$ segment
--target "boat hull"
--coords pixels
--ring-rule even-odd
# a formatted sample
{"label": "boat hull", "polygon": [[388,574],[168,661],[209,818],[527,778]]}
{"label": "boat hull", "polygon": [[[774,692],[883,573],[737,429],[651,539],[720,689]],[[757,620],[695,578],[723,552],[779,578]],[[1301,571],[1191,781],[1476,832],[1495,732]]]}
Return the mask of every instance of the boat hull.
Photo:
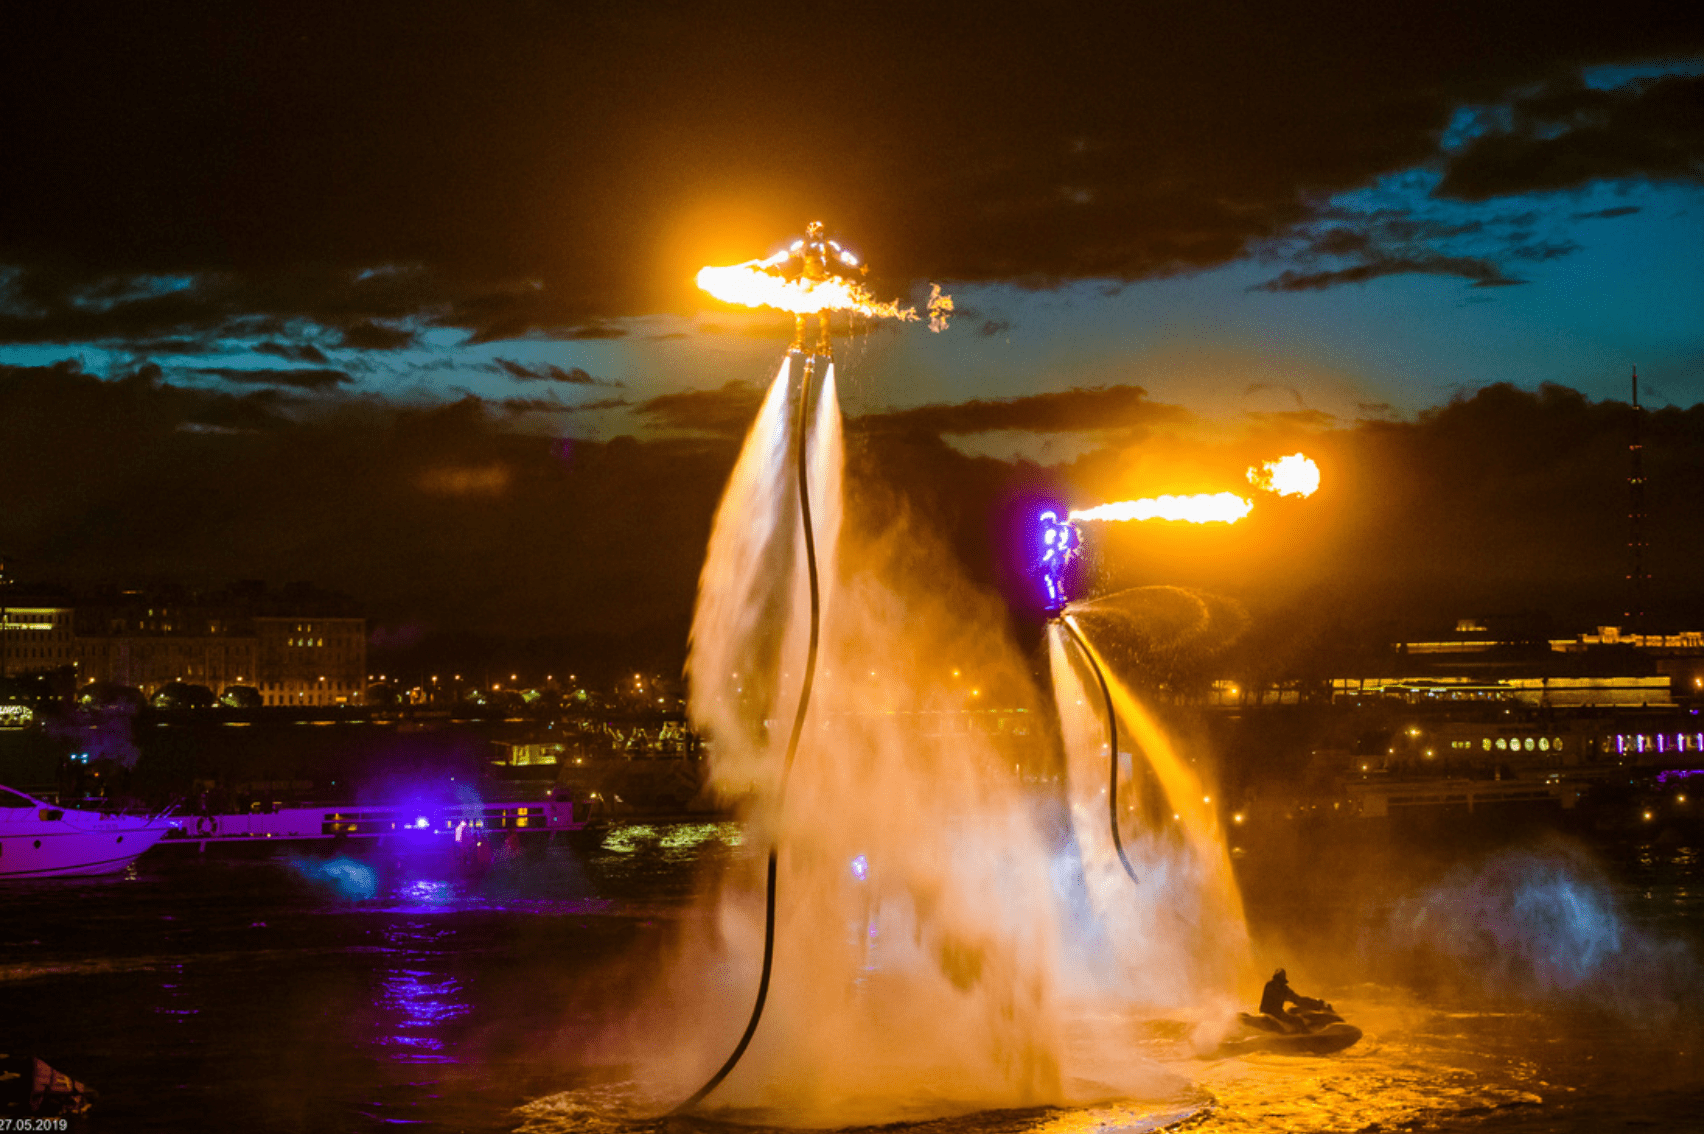
{"label": "boat hull", "polygon": [[149,819],[56,808],[44,804],[21,814],[12,807],[0,813],[0,880],[100,875],[120,872],[159,841],[171,827],[164,817]]}
{"label": "boat hull", "polygon": [[1259,1052],[1298,1055],[1323,1055],[1336,1053],[1353,1045],[1363,1037],[1362,1029],[1345,1023],[1336,1023],[1308,1033],[1288,1034],[1261,1032],[1228,1039],[1220,1046],[1220,1054],[1226,1056],[1240,1056]]}

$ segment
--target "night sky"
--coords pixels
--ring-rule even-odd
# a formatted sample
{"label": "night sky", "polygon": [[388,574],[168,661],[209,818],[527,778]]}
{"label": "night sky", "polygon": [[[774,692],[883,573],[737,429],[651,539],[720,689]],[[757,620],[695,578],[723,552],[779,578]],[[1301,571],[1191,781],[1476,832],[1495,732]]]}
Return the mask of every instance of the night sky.
{"label": "night sky", "polygon": [[1037,496],[1085,505],[1161,492],[1239,489],[1245,464],[1302,448],[1317,457],[1327,485],[1313,501],[1273,503],[1233,530],[1123,530],[1107,541],[1096,584],[1174,583],[1231,595],[1280,624],[1323,606],[1376,623],[1539,610],[1570,634],[1623,613],[1628,371],[1638,365],[1647,414],[1653,619],[1671,629],[1704,626],[1704,543],[1696,533],[1704,452],[1704,20],[1678,3],[875,6],[297,3],[26,6],[9,15],[0,55],[0,547],[14,574],[39,581],[306,579],[357,596],[380,627],[512,634],[628,633],[682,643],[712,507],[791,326],[786,315],[730,310],[693,289],[696,269],[767,255],[817,217],[872,264],[872,290],[917,301],[939,282],[960,307],[947,333],[865,323],[838,347],[853,477],[869,523],[898,500],[936,526],[973,575],[1017,597],[1007,531]]}

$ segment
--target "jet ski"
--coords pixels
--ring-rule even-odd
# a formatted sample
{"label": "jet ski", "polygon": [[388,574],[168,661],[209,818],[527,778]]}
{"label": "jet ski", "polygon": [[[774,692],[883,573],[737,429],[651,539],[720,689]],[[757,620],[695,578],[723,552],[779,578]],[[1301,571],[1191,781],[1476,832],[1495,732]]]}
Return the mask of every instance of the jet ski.
{"label": "jet ski", "polygon": [[1300,1007],[1291,1014],[1301,1020],[1300,1028],[1269,1014],[1239,1013],[1240,1027],[1220,1044],[1220,1056],[1240,1056],[1260,1052],[1301,1055],[1323,1055],[1345,1050],[1363,1037],[1362,1029],[1346,1023],[1326,1002],[1316,1001],[1318,1008]]}

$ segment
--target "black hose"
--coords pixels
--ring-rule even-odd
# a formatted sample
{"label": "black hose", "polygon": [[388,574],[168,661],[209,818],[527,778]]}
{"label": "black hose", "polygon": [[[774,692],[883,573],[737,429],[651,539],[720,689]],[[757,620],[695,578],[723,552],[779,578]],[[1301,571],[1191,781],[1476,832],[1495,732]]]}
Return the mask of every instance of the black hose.
{"label": "black hose", "polygon": [[1088,662],[1099,684],[1105,704],[1109,734],[1110,760],[1109,789],[1109,822],[1113,841],[1122,865],[1133,882],[1140,884],[1140,880],[1123,847],[1120,831],[1117,802],[1118,792],[1118,767],[1117,714],[1105,676],[1094,654],[1071,619],[1067,617],[1060,620]]}
{"label": "black hose", "polygon": [[[777,796],[778,803],[784,794],[786,782],[800,742],[808,711],[818,653],[820,609],[818,570],[809,497],[807,447],[809,390],[817,355],[805,357],[801,373],[796,454],[798,490],[809,584],[810,618],[808,654],[798,704],[785,755]],[[707,1082],[672,1112],[678,1114],[691,1110],[724,1081],[747,1050],[761,1019],[770,983],[774,953],[777,886],[778,844],[773,844],[768,852],[765,934],[765,942],[759,985],[751,1016],[740,1040],[724,1064]]]}

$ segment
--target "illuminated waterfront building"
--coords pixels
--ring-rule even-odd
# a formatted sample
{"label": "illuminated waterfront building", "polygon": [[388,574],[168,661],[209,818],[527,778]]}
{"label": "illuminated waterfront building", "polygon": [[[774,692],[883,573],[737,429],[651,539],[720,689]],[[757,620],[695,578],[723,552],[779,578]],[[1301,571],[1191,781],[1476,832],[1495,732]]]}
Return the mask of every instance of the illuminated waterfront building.
{"label": "illuminated waterfront building", "polygon": [[1704,700],[1704,633],[1638,634],[1607,625],[1571,638],[1549,638],[1534,634],[1499,633],[1477,619],[1458,622],[1452,635],[1395,643],[1379,658],[1362,658],[1330,675],[1317,669],[1313,678],[1269,681],[1262,688],[1229,676],[1210,682],[1203,700],[1208,707],[1232,709],[1263,705],[1294,705],[1307,701],[1352,704],[1400,702],[1446,708],[1454,704],[1553,710],[1671,708]]}
{"label": "illuminated waterfront building", "polygon": [[55,669],[75,663],[76,647],[74,640],[74,608],[35,598],[21,596],[12,602],[0,596],[0,677],[35,671]]}
{"label": "illuminated waterfront building", "polygon": [[351,614],[348,601],[297,585],[275,593],[253,583],[211,593],[187,592],[180,588],[101,592],[52,605],[40,599],[0,601],[0,676],[72,669],[79,686],[97,683],[134,687],[150,696],[173,681],[209,687],[216,696],[232,686],[256,688],[267,706],[327,706],[362,703],[366,681],[366,619]]}
{"label": "illuminated waterfront building", "polygon": [[266,705],[328,705],[361,703],[365,686],[366,656],[366,622],[362,617],[257,617],[253,619],[258,655],[259,688]]}

